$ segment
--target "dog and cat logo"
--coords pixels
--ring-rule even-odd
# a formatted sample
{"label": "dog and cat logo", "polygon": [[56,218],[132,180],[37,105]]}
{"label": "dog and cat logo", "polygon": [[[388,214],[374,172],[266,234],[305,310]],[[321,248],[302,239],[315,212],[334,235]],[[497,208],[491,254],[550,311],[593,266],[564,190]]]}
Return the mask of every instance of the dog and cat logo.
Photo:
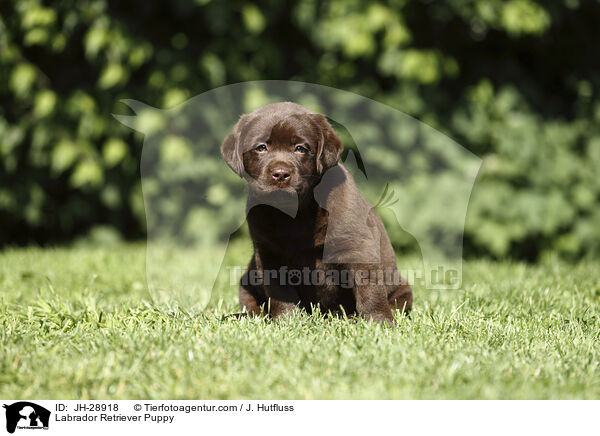
{"label": "dog and cat logo", "polygon": [[50,415],[50,411],[43,407],[31,402],[22,401],[7,405],[2,405],[6,410],[6,429],[10,434],[14,433],[16,429],[42,429],[47,430],[49,426]]}

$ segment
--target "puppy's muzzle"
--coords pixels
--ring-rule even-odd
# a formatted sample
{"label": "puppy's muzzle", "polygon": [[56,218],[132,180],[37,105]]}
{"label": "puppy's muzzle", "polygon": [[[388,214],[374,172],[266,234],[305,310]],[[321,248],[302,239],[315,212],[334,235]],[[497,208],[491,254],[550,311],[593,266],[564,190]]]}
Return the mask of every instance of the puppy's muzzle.
{"label": "puppy's muzzle", "polygon": [[279,162],[268,165],[266,172],[266,178],[269,184],[283,188],[290,186],[294,173],[293,168],[289,166],[282,162]]}

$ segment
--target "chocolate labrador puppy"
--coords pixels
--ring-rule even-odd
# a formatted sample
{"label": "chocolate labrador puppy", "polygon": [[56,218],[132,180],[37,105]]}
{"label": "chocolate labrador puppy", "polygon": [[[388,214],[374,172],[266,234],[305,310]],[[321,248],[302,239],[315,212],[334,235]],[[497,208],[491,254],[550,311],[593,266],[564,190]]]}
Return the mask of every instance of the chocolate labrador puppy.
{"label": "chocolate labrador puppy", "polygon": [[365,318],[386,323],[393,323],[392,308],[408,312],[412,304],[412,289],[398,274],[395,255],[381,220],[359,191],[351,175],[339,162],[343,147],[340,139],[324,116],[290,102],[268,104],[241,118],[223,143],[220,150],[229,167],[249,183],[247,218],[255,252],[240,283],[239,300],[242,309],[253,315],[268,313],[275,318],[288,313],[298,306],[310,311],[318,308],[323,312],[343,310],[348,315],[357,313]]}

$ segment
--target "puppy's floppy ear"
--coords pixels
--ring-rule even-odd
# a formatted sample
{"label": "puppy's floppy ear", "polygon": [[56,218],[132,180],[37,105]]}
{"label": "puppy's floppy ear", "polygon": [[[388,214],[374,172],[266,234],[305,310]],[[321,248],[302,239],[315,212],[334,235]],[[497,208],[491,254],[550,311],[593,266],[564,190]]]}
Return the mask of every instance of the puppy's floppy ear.
{"label": "puppy's floppy ear", "polygon": [[225,161],[230,168],[236,173],[241,176],[243,169],[243,163],[237,146],[238,142],[237,136],[235,133],[231,133],[226,137],[221,146],[221,153]]}
{"label": "puppy's floppy ear", "polygon": [[320,138],[317,150],[317,172],[321,173],[337,164],[340,158],[343,148],[341,140],[326,118],[320,114],[313,114],[312,119],[317,123],[320,133]]}
{"label": "puppy's floppy ear", "polygon": [[237,174],[242,178],[244,170],[240,138],[240,133],[242,128],[245,123],[245,116],[242,116],[234,128],[234,131],[226,137],[221,146],[221,153],[228,166]]}

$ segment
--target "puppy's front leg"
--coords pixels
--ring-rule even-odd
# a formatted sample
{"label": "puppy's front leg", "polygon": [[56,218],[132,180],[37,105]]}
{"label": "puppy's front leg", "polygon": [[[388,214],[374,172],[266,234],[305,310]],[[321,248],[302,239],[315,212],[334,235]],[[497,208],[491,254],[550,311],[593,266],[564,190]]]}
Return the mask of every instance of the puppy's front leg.
{"label": "puppy's front leg", "polygon": [[301,301],[295,288],[291,286],[286,286],[278,284],[272,284],[265,287],[268,300],[267,301],[267,309],[273,318],[276,318],[292,312]]}

